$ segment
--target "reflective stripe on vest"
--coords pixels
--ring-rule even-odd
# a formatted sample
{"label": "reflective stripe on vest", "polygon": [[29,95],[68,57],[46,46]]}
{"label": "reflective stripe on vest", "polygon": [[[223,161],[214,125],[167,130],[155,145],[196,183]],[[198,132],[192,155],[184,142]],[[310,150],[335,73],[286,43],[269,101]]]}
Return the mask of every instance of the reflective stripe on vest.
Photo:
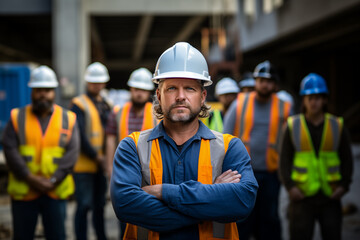
{"label": "reflective stripe on vest", "polygon": [[[102,154],[102,150],[104,139],[104,132],[101,121],[99,112],[96,107],[92,101],[87,95],[84,94],[80,96],[73,99],[73,103],[77,105],[85,114],[85,133],[92,147],[96,150],[98,154]],[[74,167],[74,172],[95,173],[98,167],[95,161],[83,153],[81,153]]]}
{"label": "reflective stripe on vest", "polygon": [[291,177],[306,196],[311,196],[317,193],[321,188],[325,195],[330,196],[332,193],[332,188],[335,187],[337,181],[341,180],[340,169],[340,160],[337,153],[338,148],[343,125],[343,120],[329,114],[325,114],[324,126],[318,156],[316,155],[304,115],[300,114],[289,118],[288,123],[291,138],[293,142],[295,150],[295,154],[293,162],[293,168]]}
{"label": "reflective stripe on vest", "polygon": [[[215,180],[222,172],[223,161],[229,144],[233,136],[212,131],[216,137],[216,139],[206,140],[208,139],[202,139],[199,153],[198,172],[198,181],[204,184],[212,184]],[[152,129],[141,132],[135,132],[129,136],[134,140],[137,147],[138,154],[142,169],[142,186],[158,184],[162,184],[162,176],[163,172],[162,159],[159,142],[155,139],[151,141],[147,141],[152,130]],[[199,239],[202,240],[218,238],[219,239],[234,239],[238,240],[238,233],[236,223],[223,224],[215,222],[205,222],[199,225]],[[159,240],[159,233],[148,230],[128,223],[127,225],[123,239],[140,239]]]}
{"label": "reflective stripe on vest", "polygon": [[[19,152],[26,162],[28,168],[32,174],[42,176],[49,178],[54,174],[57,169],[59,163],[65,152],[65,146],[70,140],[76,119],[76,115],[69,111],[65,110],[58,105],[54,105],[54,110],[47,126],[45,133],[43,133],[41,126],[37,117],[33,114],[31,104],[24,108],[11,110],[11,120],[19,140]],[[31,200],[38,197],[38,193],[32,190],[25,181],[19,181],[10,171],[9,178],[8,192],[14,199],[21,200]],[[71,175],[67,175],[63,181],[52,191],[47,194],[54,199],[65,199],[74,192],[74,183]]]}
{"label": "reflective stripe on vest", "polygon": [[[128,125],[129,115],[132,105],[132,103],[130,102],[126,102],[122,108],[117,107],[119,106],[114,107],[114,111],[116,114],[116,120],[118,132],[117,135],[117,141],[120,142],[121,140],[129,135],[128,129]],[[143,122],[141,130],[142,131],[153,128],[156,126],[156,120],[153,116],[152,109],[152,103],[148,102],[147,102],[144,107]]]}
{"label": "reflective stripe on vest", "polygon": [[[266,162],[268,171],[273,171],[277,170],[278,166],[278,150],[280,141],[282,125],[286,120],[289,115],[291,106],[288,102],[281,101],[274,93],[271,98],[270,120],[269,125],[269,130],[268,143],[266,155]],[[243,142],[249,154],[250,154],[250,141],[251,133],[254,122],[254,108],[255,102],[256,92],[249,93],[242,93],[238,94],[237,100],[236,119],[233,135],[238,136]]]}

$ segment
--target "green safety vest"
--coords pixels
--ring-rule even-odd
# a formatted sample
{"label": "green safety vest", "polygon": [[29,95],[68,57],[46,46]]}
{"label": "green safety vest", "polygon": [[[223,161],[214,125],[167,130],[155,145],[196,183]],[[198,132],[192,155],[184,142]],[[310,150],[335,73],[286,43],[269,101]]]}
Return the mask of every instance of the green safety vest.
{"label": "green safety vest", "polygon": [[340,167],[340,160],[337,151],[343,126],[343,119],[334,116],[326,112],[321,143],[318,155],[316,155],[304,115],[302,114],[294,116],[288,118],[288,126],[290,131],[290,135],[295,148],[295,155],[293,161],[293,167],[291,175],[292,180],[296,182],[297,187],[302,191],[305,196],[311,196],[316,194],[321,189],[325,195],[330,196],[337,184],[341,180]]}
{"label": "green safety vest", "polygon": [[210,119],[209,117],[203,120],[203,122],[206,126],[212,130],[214,130],[218,132],[223,132],[223,120],[221,115],[221,111],[217,109],[214,109],[212,112],[211,122],[209,119]]}

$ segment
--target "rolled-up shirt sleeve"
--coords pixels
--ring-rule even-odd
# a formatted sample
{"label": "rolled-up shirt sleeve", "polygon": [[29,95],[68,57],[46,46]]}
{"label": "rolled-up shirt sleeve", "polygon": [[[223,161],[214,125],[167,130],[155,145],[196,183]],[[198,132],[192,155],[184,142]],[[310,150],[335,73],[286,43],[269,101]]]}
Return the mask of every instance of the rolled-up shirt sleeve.
{"label": "rolled-up shirt sleeve", "polygon": [[242,142],[237,138],[233,138],[230,143],[224,159],[223,168],[223,172],[230,169],[238,171],[241,175],[241,179],[239,183],[203,184],[196,181],[188,181],[178,185],[170,184],[163,184],[162,193],[163,200],[167,205],[173,209],[189,216],[198,218],[202,220],[210,220],[222,222],[231,222],[244,220],[251,212],[255,203],[258,185],[253,173],[250,163],[250,158]]}
{"label": "rolled-up shirt sleeve", "polygon": [[196,224],[200,222],[200,220],[194,217],[188,216],[175,210],[170,208],[167,204],[142,190],[141,187],[142,178],[141,167],[138,157],[136,147],[134,141],[128,137],[121,141],[114,156],[113,170],[110,187],[111,199],[114,210],[117,216],[120,221],[137,225],[158,232],[175,230],[186,226]]}

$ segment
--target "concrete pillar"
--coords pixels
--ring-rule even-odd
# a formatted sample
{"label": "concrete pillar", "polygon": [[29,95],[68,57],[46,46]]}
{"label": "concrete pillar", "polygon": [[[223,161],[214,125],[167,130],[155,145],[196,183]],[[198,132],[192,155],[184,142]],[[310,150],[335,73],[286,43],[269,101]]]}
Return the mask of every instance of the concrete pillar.
{"label": "concrete pillar", "polygon": [[53,67],[57,74],[60,84],[57,93],[57,103],[67,108],[72,97],[84,92],[84,82],[83,77],[85,69],[88,63],[90,39],[89,34],[89,19],[83,8],[83,0],[55,0],[52,2],[53,6],[53,24]]}

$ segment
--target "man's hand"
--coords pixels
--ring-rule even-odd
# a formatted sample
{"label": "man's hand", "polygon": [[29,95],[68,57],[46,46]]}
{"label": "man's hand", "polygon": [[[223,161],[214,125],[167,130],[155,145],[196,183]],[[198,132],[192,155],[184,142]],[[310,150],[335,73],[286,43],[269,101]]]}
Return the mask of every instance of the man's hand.
{"label": "man's hand", "polygon": [[303,193],[301,191],[298,187],[295,186],[293,187],[289,190],[289,194],[290,200],[294,201],[298,201],[303,199],[304,197]]}
{"label": "man's hand", "polygon": [[36,190],[41,193],[46,193],[54,189],[55,188],[54,184],[49,180],[51,179],[44,178],[44,177],[31,174],[30,174],[26,177],[26,181],[30,184],[29,185]]}
{"label": "man's hand", "polygon": [[220,175],[216,178],[214,184],[223,183],[236,183],[240,182],[241,176],[242,175],[237,172],[239,171],[232,171],[231,168]]}
{"label": "man's hand", "polygon": [[160,200],[162,199],[162,184],[159,184],[155,185],[151,185],[142,187],[142,191],[143,190],[149,194],[154,196]]}
{"label": "man's hand", "polygon": [[340,200],[345,193],[346,193],[345,189],[341,186],[340,186],[336,188],[331,196],[331,200],[332,199]]}

